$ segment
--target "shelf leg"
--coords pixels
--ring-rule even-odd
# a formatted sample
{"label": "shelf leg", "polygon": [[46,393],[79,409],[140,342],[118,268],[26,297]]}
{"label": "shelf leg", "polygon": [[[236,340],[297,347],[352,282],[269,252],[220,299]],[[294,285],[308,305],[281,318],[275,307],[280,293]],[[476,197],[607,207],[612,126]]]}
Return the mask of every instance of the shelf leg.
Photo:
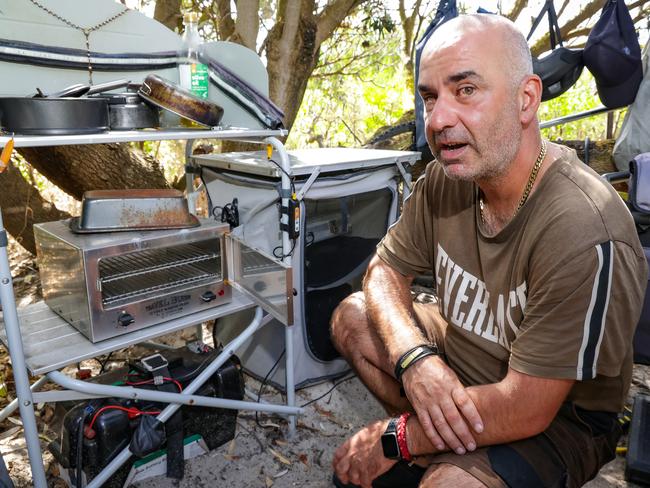
{"label": "shelf leg", "polygon": [[[285,357],[286,384],[287,400],[287,406],[295,407],[295,391],[294,368],[294,363],[293,326],[286,325],[285,328],[285,348],[286,352]],[[296,415],[290,414],[288,418],[289,422],[288,438],[291,439],[295,436],[296,430]]]}
{"label": "shelf leg", "polygon": [[0,302],[3,308],[3,316],[16,389],[20,414],[23,424],[34,486],[38,488],[46,488],[47,486],[32,397],[26,366],[13,289],[12,279],[7,251],[8,238],[0,214]]}
{"label": "shelf leg", "polygon": [[[12,415],[14,411],[18,408],[18,399],[15,399],[7,405],[0,413],[0,422],[4,421],[8,417]],[[36,391],[41,388],[44,384],[48,382],[48,377],[44,376],[39,378],[35,383],[31,385],[30,389],[32,392]]]}

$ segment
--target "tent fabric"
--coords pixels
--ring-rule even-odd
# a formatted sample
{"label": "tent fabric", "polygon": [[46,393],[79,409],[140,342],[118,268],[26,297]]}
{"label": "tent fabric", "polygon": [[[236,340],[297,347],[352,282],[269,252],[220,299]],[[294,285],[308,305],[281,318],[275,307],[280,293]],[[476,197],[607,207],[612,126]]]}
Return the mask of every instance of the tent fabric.
{"label": "tent fabric", "polygon": [[616,141],[613,151],[613,156],[617,169],[623,171],[628,170],[630,161],[639,154],[643,153],[650,152],[650,119],[647,115],[650,111],[650,77],[648,73],[648,65],[650,53],[649,48],[650,43],[646,43],[643,53],[643,79],[638,90],[636,98],[633,103],[629,106],[621,127],[620,133]]}

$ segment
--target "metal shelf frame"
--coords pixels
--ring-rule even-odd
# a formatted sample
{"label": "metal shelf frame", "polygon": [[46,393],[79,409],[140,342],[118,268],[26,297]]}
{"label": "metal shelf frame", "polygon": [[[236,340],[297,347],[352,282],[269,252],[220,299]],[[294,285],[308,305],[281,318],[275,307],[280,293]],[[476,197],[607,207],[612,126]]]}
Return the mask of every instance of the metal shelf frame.
{"label": "metal shelf frame", "polygon": [[[22,420],[34,487],[47,488],[46,478],[34,410],[34,402],[106,397],[140,398],[169,404],[157,417],[164,423],[182,404],[280,413],[289,417],[289,437],[295,435],[296,417],[303,410],[295,405],[295,390],[293,364],[293,326],[285,325],[286,405],[278,405],[221,399],[194,395],[195,391],[227,360],[242,343],[269,321],[270,315],[263,319],[261,308],[257,308],[254,319],[247,328],[228,344],[224,349],[182,393],[169,393],[129,387],[117,387],[93,384],[71,378],[56,370],[79,360],[74,356],[36,369],[32,360],[34,352],[23,340],[23,332],[13,290],[13,284],[7,250],[8,238],[0,212],[0,301],[3,311],[4,335],[0,334],[0,340],[9,350],[16,389],[17,399],[0,413],[0,419],[10,415],[17,406]],[[15,147],[37,147],[78,144],[92,144],[160,140],[186,140],[186,157],[191,154],[192,141],[199,139],[240,140],[271,146],[278,153],[283,172],[281,183],[282,191],[282,205],[287,205],[290,194],[289,157],[283,145],[277,138],[287,135],[287,130],[275,130],[232,128],[215,128],[208,130],[174,130],[111,131],[97,134],[37,136],[0,134],[0,149],[13,139]],[[216,306],[212,311],[206,311],[164,323],[123,336],[127,343],[133,344],[224,315],[225,309]],[[90,488],[98,487],[109,479],[131,456],[128,446],[86,486]],[[85,342],[87,357],[94,357],[126,346],[125,341],[116,338],[94,344],[82,337]],[[289,233],[283,231],[282,238],[284,265],[291,266]],[[64,387],[63,391],[35,392],[48,380]],[[30,387],[28,371],[32,374],[47,374]],[[188,174],[188,192],[193,190],[192,181]],[[70,330],[59,330],[58,334],[70,334]],[[238,304],[240,310],[251,304]]]}

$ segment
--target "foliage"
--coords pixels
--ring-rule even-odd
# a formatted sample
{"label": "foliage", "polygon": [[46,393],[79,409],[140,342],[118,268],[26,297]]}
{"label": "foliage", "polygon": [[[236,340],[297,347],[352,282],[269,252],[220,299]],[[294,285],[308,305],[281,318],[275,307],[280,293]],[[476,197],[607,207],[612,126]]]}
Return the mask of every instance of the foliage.
{"label": "foliage", "polygon": [[288,142],[289,147],[307,147],[358,146],[363,144],[378,128],[395,121],[413,105],[413,93],[407,89],[405,67],[400,48],[401,37],[399,31],[383,30],[380,34],[372,28],[368,30],[358,29],[356,23],[365,21],[357,17],[335,33],[331,40],[323,45],[321,52],[321,62],[309,81],[306,93]]}
{"label": "foliage", "polygon": [[[571,114],[582,112],[602,106],[598,97],[594,77],[585,69],[576,84],[560,96],[542,103],[539,112],[540,122],[548,121]],[[548,128],[542,130],[542,134],[548,139],[579,140],[588,137],[593,140],[601,140],[606,138],[606,114],[599,115]],[[615,134],[623,119],[624,111],[616,111],[614,132]]]}

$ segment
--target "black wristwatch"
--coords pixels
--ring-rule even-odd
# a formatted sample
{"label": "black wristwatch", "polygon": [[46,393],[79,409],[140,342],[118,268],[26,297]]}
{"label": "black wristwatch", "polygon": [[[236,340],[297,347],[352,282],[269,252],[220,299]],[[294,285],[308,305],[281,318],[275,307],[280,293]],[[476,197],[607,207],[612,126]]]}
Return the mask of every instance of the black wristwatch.
{"label": "black wristwatch", "polygon": [[397,432],[397,426],[399,418],[391,418],[385,431],[381,437],[381,442],[384,456],[389,459],[397,460],[401,460],[401,454],[398,441]]}

